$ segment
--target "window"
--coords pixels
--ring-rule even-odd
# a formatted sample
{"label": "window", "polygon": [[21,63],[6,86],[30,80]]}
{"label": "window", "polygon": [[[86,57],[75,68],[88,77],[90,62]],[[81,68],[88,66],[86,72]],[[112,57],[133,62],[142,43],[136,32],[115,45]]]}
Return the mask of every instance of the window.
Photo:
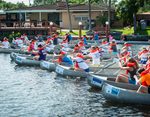
{"label": "window", "polygon": [[88,17],[86,16],[75,16],[75,20],[78,21],[87,21],[88,19]]}

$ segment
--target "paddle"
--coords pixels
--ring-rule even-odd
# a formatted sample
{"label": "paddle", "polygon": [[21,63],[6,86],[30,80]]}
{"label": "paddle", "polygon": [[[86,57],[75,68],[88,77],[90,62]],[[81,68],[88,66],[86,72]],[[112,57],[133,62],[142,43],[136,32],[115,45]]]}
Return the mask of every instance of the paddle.
{"label": "paddle", "polygon": [[119,59],[115,58],[114,58],[112,63],[110,63],[108,64],[98,71],[97,71],[93,73],[98,73],[111,66],[118,62]]}

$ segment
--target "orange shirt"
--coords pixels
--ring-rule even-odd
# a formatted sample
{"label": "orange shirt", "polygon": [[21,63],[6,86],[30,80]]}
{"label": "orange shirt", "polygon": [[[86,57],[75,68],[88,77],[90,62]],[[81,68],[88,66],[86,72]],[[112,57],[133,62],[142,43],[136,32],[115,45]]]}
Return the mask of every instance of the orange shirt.
{"label": "orange shirt", "polygon": [[147,86],[150,86],[150,74],[148,74],[150,73],[146,74],[142,76],[141,77],[139,80],[141,83]]}

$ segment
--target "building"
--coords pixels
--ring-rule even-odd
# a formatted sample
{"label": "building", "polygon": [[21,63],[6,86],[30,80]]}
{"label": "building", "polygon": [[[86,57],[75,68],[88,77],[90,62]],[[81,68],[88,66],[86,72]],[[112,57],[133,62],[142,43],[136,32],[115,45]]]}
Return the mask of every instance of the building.
{"label": "building", "polygon": [[[44,25],[44,22],[48,21],[49,22],[53,22],[62,28],[69,28],[69,21],[66,4],[65,2],[59,2],[53,5],[47,5],[35,6],[18,9],[11,10],[7,10],[5,11],[6,15],[6,17],[5,21],[7,21],[7,26],[12,26],[15,24],[12,22],[20,21],[24,22],[25,21],[32,21],[35,27],[37,26]],[[85,26],[88,22],[88,18],[89,16],[88,9],[88,5],[84,4],[73,4],[68,6],[70,6],[71,18],[73,30],[74,29],[78,28],[78,22],[81,21]],[[91,6],[91,13],[92,21],[94,21],[95,20],[97,16],[101,16],[106,15],[108,11],[106,7]],[[112,21],[114,18],[114,9],[112,9],[112,17],[111,15]]]}

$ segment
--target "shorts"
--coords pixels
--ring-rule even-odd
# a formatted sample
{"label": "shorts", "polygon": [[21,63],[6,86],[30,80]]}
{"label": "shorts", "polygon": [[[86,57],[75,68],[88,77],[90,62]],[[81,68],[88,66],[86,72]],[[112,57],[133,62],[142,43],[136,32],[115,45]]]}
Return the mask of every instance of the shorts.
{"label": "shorts", "polygon": [[150,86],[148,86],[148,92],[150,95]]}
{"label": "shorts", "polygon": [[129,77],[128,82],[131,84],[136,84],[136,81],[130,78]]}
{"label": "shorts", "polygon": [[146,61],[148,60],[144,59],[139,62],[142,64],[146,64],[148,62]]}
{"label": "shorts", "polygon": [[84,69],[85,72],[89,72],[90,71],[88,67],[87,69]]}

